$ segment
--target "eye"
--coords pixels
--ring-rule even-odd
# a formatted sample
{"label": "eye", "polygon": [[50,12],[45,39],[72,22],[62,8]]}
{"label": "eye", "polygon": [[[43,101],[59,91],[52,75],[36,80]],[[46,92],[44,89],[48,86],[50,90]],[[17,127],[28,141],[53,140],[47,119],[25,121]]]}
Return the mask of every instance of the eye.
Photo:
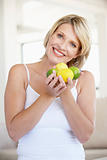
{"label": "eye", "polygon": [[76,46],[75,43],[71,42],[71,46],[74,48],[78,47]]}
{"label": "eye", "polygon": [[64,36],[62,34],[58,33],[57,36],[58,38],[62,38]]}

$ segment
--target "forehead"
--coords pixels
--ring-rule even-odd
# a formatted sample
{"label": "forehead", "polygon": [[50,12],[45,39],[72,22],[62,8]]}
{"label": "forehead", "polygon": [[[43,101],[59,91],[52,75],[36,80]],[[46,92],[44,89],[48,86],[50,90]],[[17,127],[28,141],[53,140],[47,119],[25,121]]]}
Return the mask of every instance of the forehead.
{"label": "forehead", "polygon": [[72,24],[66,23],[64,23],[60,25],[57,29],[57,31],[60,30],[66,30],[64,31],[69,30],[74,30]]}
{"label": "forehead", "polygon": [[65,23],[61,25],[57,28],[56,32],[61,32],[70,39],[73,40],[77,41],[79,44],[79,40],[76,34],[72,25],[73,24]]}

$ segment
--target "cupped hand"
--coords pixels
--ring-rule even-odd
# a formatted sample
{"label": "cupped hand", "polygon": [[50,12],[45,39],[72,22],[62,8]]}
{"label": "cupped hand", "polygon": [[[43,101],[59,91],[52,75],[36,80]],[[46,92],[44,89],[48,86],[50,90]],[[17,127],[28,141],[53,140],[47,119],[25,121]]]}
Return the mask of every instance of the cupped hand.
{"label": "cupped hand", "polygon": [[55,97],[59,96],[62,92],[64,92],[65,89],[66,91],[67,86],[64,81],[62,77],[60,76],[58,76],[57,78],[56,73],[54,70],[53,72],[46,80],[47,89],[47,93],[51,96]]}
{"label": "cupped hand", "polygon": [[64,96],[68,93],[71,93],[71,90],[74,86],[76,81],[75,80],[71,80],[71,78],[68,78],[68,80],[66,84],[66,90],[63,90],[65,91],[61,93],[60,97]]}
{"label": "cupped hand", "polygon": [[76,82],[76,80],[71,80],[71,78],[68,78],[67,84],[67,88],[72,89],[74,86]]}

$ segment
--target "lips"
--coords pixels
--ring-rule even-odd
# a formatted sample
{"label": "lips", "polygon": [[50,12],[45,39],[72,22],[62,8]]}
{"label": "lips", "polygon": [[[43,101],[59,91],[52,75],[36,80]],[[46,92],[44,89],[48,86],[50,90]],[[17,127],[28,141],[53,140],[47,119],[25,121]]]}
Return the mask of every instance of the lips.
{"label": "lips", "polygon": [[57,49],[53,47],[53,53],[56,55],[54,56],[61,57],[65,56],[65,54]]}

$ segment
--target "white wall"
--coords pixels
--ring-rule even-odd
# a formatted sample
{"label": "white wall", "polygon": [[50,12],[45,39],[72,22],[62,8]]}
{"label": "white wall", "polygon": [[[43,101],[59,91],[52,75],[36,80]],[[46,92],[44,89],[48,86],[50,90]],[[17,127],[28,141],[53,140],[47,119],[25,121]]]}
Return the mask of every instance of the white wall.
{"label": "white wall", "polygon": [[107,96],[107,68],[106,70],[107,66],[107,17],[106,19],[107,12],[105,16],[103,15],[99,15],[99,25],[98,23],[99,27],[99,38],[100,52],[99,51],[100,55],[100,73],[101,77],[100,86],[100,95],[103,96]]}
{"label": "white wall", "polygon": [[7,78],[8,72],[11,66],[17,63],[20,63],[21,61],[21,54],[18,47],[19,47],[18,43],[17,42],[17,15],[16,17],[17,13],[17,0],[3,0],[4,4],[4,18],[3,16],[4,20],[4,45],[5,51],[4,49],[5,61],[5,76],[7,80]]}
{"label": "white wall", "polygon": [[[17,2],[20,0],[0,0],[0,92],[0,121],[4,121],[3,97],[4,93],[5,85],[7,80],[7,76],[10,68],[13,64],[20,63],[21,63],[21,54],[19,45],[17,41],[17,31],[16,27],[17,23]],[[69,5],[72,7],[77,5],[76,2],[78,2],[78,6],[80,6],[81,9],[84,8],[89,11],[90,14],[93,14],[94,11],[97,16],[98,16],[99,28],[100,34],[99,38],[100,44],[100,65],[101,77],[100,94],[102,96],[107,96],[107,84],[106,86],[107,78],[106,69],[104,68],[107,68],[107,52],[106,54],[107,48],[107,17],[106,19],[107,11],[107,2],[104,0],[101,2],[100,0],[98,1],[95,0],[94,2],[91,0],[92,1],[87,0],[87,4],[85,0],[81,1],[82,0],[78,0]],[[58,0],[52,0],[53,2],[58,3],[64,3],[62,4],[67,5],[71,2],[70,0],[66,0],[60,1],[62,0],[56,1]],[[101,11],[101,15],[98,14],[99,11]],[[47,1],[49,0],[45,0]]]}
{"label": "white wall", "polygon": [[5,70],[4,65],[5,67],[5,62],[4,47],[4,39],[3,24],[3,2],[4,1],[0,0],[0,121],[4,121],[4,115],[3,117],[4,113],[3,111],[4,107],[4,103],[3,99],[5,84]]}
{"label": "white wall", "polygon": [[19,50],[19,47],[17,43],[17,38],[16,21],[16,1],[14,0],[0,0],[0,121],[3,122],[4,122],[4,93],[9,70],[11,66],[17,63],[20,63],[21,61],[21,54]]}

